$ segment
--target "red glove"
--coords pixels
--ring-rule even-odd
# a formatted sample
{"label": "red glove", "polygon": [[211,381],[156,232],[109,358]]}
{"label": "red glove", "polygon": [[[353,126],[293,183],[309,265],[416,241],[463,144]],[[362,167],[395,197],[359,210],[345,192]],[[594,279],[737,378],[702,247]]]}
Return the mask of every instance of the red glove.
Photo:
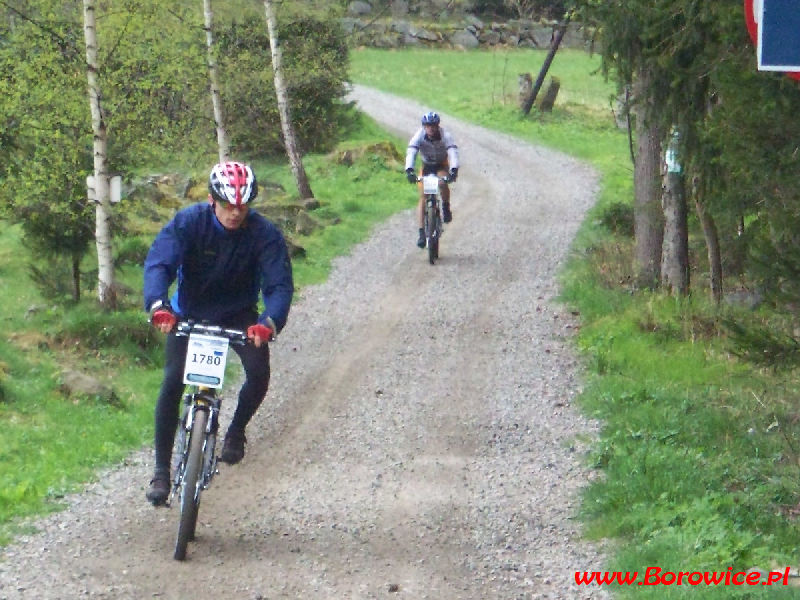
{"label": "red glove", "polygon": [[274,330],[262,324],[258,323],[249,327],[247,330],[247,334],[248,338],[259,337],[261,341],[265,342],[273,339]]}
{"label": "red glove", "polygon": [[153,314],[151,318],[152,324],[157,328],[161,329],[163,325],[168,325],[170,330],[174,327],[177,321],[176,315],[167,309],[158,309]]}

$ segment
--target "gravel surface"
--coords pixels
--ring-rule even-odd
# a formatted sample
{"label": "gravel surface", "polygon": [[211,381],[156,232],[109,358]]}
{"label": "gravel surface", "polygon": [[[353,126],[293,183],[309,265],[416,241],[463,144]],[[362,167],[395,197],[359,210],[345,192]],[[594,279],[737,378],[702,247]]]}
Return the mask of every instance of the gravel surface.
{"label": "gravel surface", "polygon": [[[211,598],[241,599],[310,598],[516,599],[607,598],[606,590],[575,587],[574,571],[601,569],[602,550],[579,539],[578,494],[590,475],[582,464],[583,440],[593,435],[596,425],[581,417],[573,406],[582,373],[569,342],[575,322],[558,302],[555,277],[580,222],[597,191],[596,175],[586,166],[559,154],[441,116],[461,147],[462,169],[453,190],[454,222],[447,226],[435,267],[414,244],[417,228],[410,210],[393,217],[348,256],[338,259],[327,283],[304,290],[293,307],[289,324],[273,347],[273,382],[267,399],[248,430],[248,454],[239,466],[223,466],[201,505],[197,536],[183,564],[172,560],[178,509],[153,509],[143,497],[153,463],[148,447],[81,493],[68,497],[69,509],[35,522],[37,532],[22,537],[0,553],[0,598],[71,599]],[[426,107],[359,87],[352,91],[362,109],[406,138]]]}

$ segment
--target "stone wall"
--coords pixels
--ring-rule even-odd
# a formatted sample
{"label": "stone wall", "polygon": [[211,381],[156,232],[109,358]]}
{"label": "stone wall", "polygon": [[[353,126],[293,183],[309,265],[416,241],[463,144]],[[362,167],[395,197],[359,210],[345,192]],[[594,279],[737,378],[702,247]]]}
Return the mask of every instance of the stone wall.
{"label": "stone wall", "polygon": [[[445,22],[424,21],[420,22],[409,18],[386,17],[371,14],[368,3],[362,2],[353,2],[348,16],[342,22],[352,46],[357,47],[361,46],[385,48],[395,48],[411,46],[465,49],[499,47],[517,47],[543,49],[549,48],[558,24],[554,22],[522,20],[512,20],[501,22],[485,22],[473,15],[453,16]],[[562,47],[591,50],[590,36],[580,24],[570,23],[561,43]],[[352,9],[353,5],[359,5],[359,10]]]}

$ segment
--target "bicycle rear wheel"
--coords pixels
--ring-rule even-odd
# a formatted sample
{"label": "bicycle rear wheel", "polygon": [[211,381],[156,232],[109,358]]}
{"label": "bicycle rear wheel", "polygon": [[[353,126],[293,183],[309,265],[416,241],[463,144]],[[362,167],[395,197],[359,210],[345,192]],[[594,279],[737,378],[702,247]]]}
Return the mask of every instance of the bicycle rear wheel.
{"label": "bicycle rear wheel", "polygon": [[203,463],[203,449],[208,412],[204,410],[195,410],[189,441],[189,448],[186,466],[180,492],[180,518],[174,555],[175,560],[184,560],[188,542],[194,538],[200,499],[201,474]]}

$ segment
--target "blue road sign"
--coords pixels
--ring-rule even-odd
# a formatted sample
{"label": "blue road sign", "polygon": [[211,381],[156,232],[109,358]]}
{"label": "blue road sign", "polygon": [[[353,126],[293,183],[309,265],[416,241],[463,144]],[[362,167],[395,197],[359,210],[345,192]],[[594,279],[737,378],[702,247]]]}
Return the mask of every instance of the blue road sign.
{"label": "blue road sign", "polygon": [[[800,71],[800,0],[760,0],[760,10],[755,11],[758,22],[758,70],[775,71]],[[759,0],[754,0],[757,7]]]}

